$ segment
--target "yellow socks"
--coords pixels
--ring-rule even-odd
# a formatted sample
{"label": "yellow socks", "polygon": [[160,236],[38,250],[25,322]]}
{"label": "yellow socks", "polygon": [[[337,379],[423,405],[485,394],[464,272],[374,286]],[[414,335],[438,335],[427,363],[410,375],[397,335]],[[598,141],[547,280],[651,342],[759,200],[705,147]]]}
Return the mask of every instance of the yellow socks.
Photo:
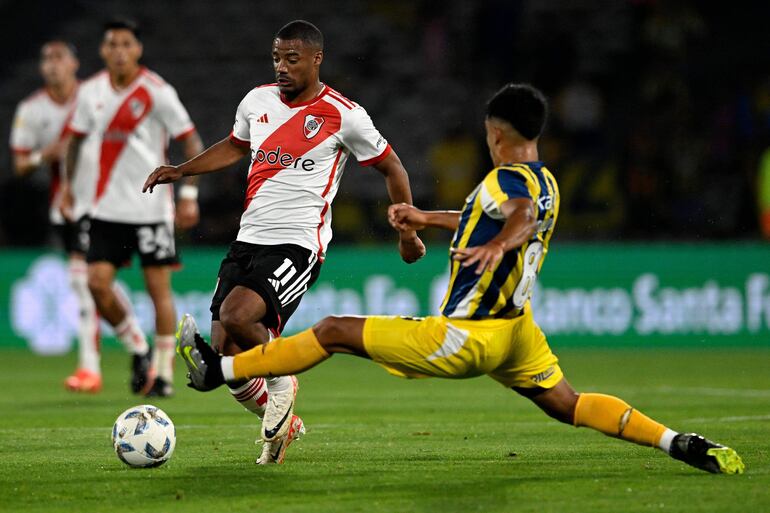
{"label": "yellow socks", "polygon": [[330,356],[321,345],[311,328],[293,336],[276,339],[266,344],[258,346],[235,356],[233,362],[232,372],[235,379],[243,379],[263,376],[263,377],[291,375],[304,371],[316,365]]}
{"label": "yellow socks", "polygon": [[583,426],[595,429],[607,435],[647,446],[659,446],[662,437],[667,428],[636,410],[620,399],[613,396],[593,393],[581,393],[575,409],[574,420],[575,426]]}

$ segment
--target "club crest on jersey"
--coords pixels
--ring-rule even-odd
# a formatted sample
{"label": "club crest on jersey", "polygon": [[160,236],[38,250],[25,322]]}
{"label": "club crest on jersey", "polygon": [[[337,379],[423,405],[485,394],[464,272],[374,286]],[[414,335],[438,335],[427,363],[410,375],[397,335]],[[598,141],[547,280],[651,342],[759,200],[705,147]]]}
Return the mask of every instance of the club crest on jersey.
{"label": "club crest on jersey", "polygon": [[144,110],[145,106],[144,102],[139,99],[135,98],[129,102],[129,108],[131,112],[133,118],[139,118],[142,114]]}
{"label": "club crest on jersey", "polygon": [[305,121],[303,129],[304,134],[307,139],[311,139],[319,132],[325,121],[324,117],[318,116],[314,116],[309,114],[305,116]]}

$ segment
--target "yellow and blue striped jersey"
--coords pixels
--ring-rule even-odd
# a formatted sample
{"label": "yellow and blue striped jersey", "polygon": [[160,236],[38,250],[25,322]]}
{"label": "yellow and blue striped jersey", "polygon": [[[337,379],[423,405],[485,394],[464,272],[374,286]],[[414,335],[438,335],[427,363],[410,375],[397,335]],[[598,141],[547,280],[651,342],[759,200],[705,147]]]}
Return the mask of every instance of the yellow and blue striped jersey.
{"label": "yellow and blue striped jersey", "polygon": [[450,278],[447,292],[441,306],[441,312],[445,317],[467,319],[514,318],[521,314],[532,293],[536,278],[548,249],[550,239],[557,219],[559,207],[559,194],[556,180],[541,161],[503,165],[492,170],[468,197],[462,211],[459,224],[451,243],[451,248],[463,248],[479,246],[485,244],[499,233],[506,220],[500,208],[508,199],[527,198],[534,202],[537,213],[537,229],[530,240],[517,249],[506,252],[495,269],[488,270],[481,275],[475,274],[476,264],[465,267],[450,258]]}

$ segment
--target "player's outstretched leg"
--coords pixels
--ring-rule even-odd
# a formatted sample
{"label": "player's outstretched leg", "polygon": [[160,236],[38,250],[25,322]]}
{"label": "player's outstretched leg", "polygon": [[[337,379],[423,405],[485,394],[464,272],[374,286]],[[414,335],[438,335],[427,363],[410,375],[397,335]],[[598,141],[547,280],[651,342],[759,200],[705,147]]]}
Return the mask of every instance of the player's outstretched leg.
{"label": "player's outstretched leg", "polygon": [[571,423],[578,427],[589,427],[610,436],[642,445],[656,447],[673,457],[699,469],[715,473],[738,474],[744,472],[744,465],[737,453],[732,449],[710,441],[697,434],[680,434],[648,417],[617,397],[595,393],[576,393],[566,381],[562,380],[554,387],[536,395],[530,396],[535,403],[551,416],[565,423]]}
{"label": "player's outstretched leg", "polygon": [[255,377],[278,376],[289,376],[303,372],[327,359],[336,352],[368,357],[363,346],[363,326],[366,319],[359,317],[327,317],[312,328],[291,336],[278,338],[270,342],[233,356],[221,356],[205,343],[198,333],[195,323],[191,316],[185,315],[180,324],[178,349],[189,370],[190,386],[201,391],[206,391],[218,387],[226,381],[230,383]]}
{"label": "player's outstretched leg", "polygon": [[681,434],[669,429],[638,411],[617,397],[602,394],[582,393],[575,404],[574,421],[575,426],[591,427],[606,434],[642,445],[647,445],[659,448],[674,458],[682,461],[696,468],[713,473],[740,474],[744,472],[744,465],[741,459],[733,449],[712,442],[697,434]]}

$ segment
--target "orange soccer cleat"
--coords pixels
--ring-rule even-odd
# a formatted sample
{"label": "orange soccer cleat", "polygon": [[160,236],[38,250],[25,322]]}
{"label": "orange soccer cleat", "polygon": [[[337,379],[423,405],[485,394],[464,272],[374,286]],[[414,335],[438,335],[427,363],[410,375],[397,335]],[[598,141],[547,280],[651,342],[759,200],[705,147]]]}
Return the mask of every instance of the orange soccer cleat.
{"label": "orange soccer cleat", "polygon": [[66,378],[64,382],[65,388],[73,392],[78,392],[97,393],[101,391],[102,387],[102,379],[101,375],[85,369],[78,369],[74,374]]}

